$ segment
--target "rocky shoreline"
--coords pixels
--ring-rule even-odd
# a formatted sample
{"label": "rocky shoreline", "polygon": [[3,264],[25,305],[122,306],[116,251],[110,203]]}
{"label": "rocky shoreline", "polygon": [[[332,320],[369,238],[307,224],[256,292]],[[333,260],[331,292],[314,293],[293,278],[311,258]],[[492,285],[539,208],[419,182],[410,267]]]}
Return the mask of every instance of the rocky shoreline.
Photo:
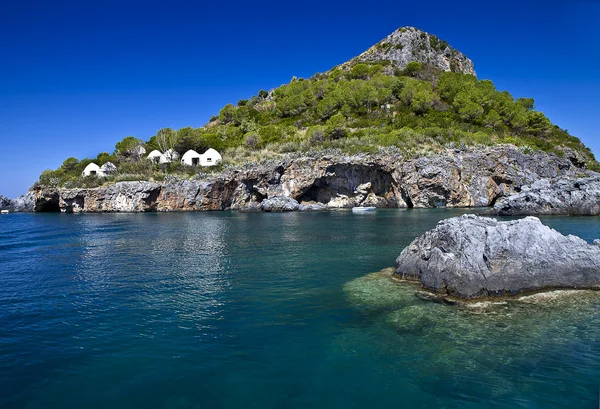
{"label": "rocky shoreline", "polygon": [[500,198],[487,213],[492,215],[507,216],[550,215],[562,215],[595,216],[600,214],[600,176],[571,179],[561,178],[557,180],[540,179],[530,186],[523,186],[520,193]]}
{"label": "rocky shoreline", "polygon": [[267,207],[270,211],[303,210],[316,210],[362,206],[373,206],[382,208],[485,207],[494,206],[508,196],[521,193],[524,187],[533,186],[541,180],[573,180],[579,177],[594,177],[595,173],[579,167],[577,162],[542,152],[529,153],[510,145],[461,150],[452,149],[418,158],[408,158],[399,154],[363,154],[351,156],[335,155],[316,157],[291,158],[278,161],[250,164],[239,170],[230,170],[204,179],[172,180],[165,182],[121,182],[93,189],[68,189],[46,188],[34,191],[34,211],[59,211],[68,213],[87,212],[124,212],[233,210],[256,211],[264,210],[263,201],[275,198],[289,198],[299,205]]}

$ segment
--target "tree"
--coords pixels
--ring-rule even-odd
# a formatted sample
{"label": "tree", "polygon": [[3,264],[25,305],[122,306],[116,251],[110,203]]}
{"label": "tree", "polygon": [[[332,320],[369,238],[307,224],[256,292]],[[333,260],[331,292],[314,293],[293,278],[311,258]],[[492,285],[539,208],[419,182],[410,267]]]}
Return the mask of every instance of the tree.
{"label": "tree", "polygon": [[175,131],[169,128],[163,128],[157,132],[155,138],[155,142],[159,150],[163,153],[171,149],[174,149],[175,144],[177,139],[177,135]]}
{"label": "tree", "polygon": [[423,114],[427,112],[432,107],[434,102],[435,96],[433,92],[428,90],[424,89],[420,90],[413,96],[411,106],[412,110],[417,114]]}
{"label": "tree", "polygon": [[339,108],[339,103],[332,97],[328,96],[318,102],[317,109],[317,113],[321,119],[328,119],[335,111],[335,110]]}
{"label": "tree", "polygon": [[331,139],[339,139],[347,135],[347,130],[345,129],[346,121],[345,116],[340,113],[332,116],[326,123],[327,127],[326,128],[326,135]]}
{"label": "tree", "polygon": [[127,136],[122,140],[115,145],[115,151],[120,154],[126,157],[130,156],[135,148],[141,145],[143,145],[143,141],[133,136]]}
{"label": "tree", "polygon": [[534,99],[532,98],[518,98],[515,102],[523,107],[529,111],[534,109]]}
{"label": "tree", "polygon": [[101,166],[105,163],[110,161],[113,160],[112,156],[107,152],[102,152],[97,155],[96,161],[99,166]]}
{"label": "tree", "polygon": [[484,111],[480,104],[470,101],[466,105],[459,109],[459,114],[462,119],[471,122],[475,122],[483,115]]}
{"label": "tree", "polygon": [[418,73],[422,71],[423,68],[421,63],[420,63],[416,61],[413,61],[408,63],[404,70],[404,75],[410,76],[414,76]]}
{"label": "tree", "polygon": [[498,112],[493,109],[488,112],[488,114],[484,117],[483,122],[484,126],[491,128],[494,130],[496,130],[498,126],[502,125],[502,118]]}
{"label": "tree", "polygon": [[228,104],[223,107],[219,113],[218,117],[221,122],[225,124],[226,124],[232,121],[236,108],[231,104]]}
{"label": "tree", "polygon": [[74,170],[77,165],[79,164],[79,160],[77,158],[71,157],[67,159],[66,159],[61,166],[62,169],[67,172]]}
{"label": "tree", "polygon": [[527,132],[537,136],[541,136],[549,132],[552,125],[548,118],[542,113],[537,111],[530,111],[526,114],[527,126]]}
{"label": "tree", "polygon": [[371,72],[369,67],[368,65],[363,63],[360,63],[353,66],[350,71],[350,77],[353,79],[360,79],[365,80],[369,78]]}
{"label": "tree", "polygon": [[268,92],[264,90],[260,90],[258,93],[258,97],[261,99],[266,99],[268,96]]}

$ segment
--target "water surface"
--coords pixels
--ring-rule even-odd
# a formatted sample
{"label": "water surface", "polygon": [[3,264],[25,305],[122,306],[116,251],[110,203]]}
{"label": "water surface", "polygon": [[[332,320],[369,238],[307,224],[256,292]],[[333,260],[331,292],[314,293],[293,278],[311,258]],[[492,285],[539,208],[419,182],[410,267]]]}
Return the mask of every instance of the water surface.
{"label": "water surface", "polygon": [[[597,408],[600,377],[600,297],[588,296],[582,302],[549,308],[536,305],[512,306],[494,314],[474,314],[416,299],[409,288],[395,288],[381,275],[364,276],[392,265],[402,248],[441,219],[462,214],[463,210],[379,210],[376,215],[354,215],[350,212],[267,214],[244,214],[232,212],[198,213],[69,215],[55,214],[13,214],[0,217],[0,408],[366,408],[505,408]],[[553,218],[542,219],[565,234],[574,233],[589,241],[600,236],[600,221],[596,218]]]}

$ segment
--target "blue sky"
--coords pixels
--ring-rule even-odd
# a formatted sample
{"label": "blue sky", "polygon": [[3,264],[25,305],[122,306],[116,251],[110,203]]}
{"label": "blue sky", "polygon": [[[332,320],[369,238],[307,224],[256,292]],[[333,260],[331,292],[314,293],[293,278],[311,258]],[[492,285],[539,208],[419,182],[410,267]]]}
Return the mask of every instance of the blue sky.
{"label": "blue sky", "polygon": [[554,122],[582,139],[600,158],[600,105],[597,101],[600,95],[600,1],[534,1],[426,2],[381,0],[376,2],[328,1],[280,2],[257,1],[200,2],[164,1],[4,1],[0,14],[0,124],[2,131],[0,161],[0,194],[13,197],[26,191],[43,169],[57,168],[66,157],[94,157],[101,151],[113,152],[114,144],[129,134],[146,140],[162,127],[201,126],[223,106],[289,81],[292,76],[306,77],[356,56],[400,26],[413,26],[440,36],[473,60],[479,77],[489,79],[515,96],[534,97],[538,108]]}

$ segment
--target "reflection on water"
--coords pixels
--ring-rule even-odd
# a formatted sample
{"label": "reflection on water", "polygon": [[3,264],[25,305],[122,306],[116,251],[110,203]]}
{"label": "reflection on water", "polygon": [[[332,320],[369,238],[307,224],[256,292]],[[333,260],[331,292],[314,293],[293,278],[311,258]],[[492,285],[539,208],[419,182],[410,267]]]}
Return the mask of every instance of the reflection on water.
{"label": "reflection on water", "polygon": [[[577,298],[577,303],[567,303],[564,298],[551,301],[557,305],[522,303],[469,310],[429,303],[414,297],[412,288],[391,283],[384,273],[364,274],[391,266],[402,248],[441,219],[466,213],[459,209],[405,210],[380,210],[366,217],[347,211],[305,214],[243,214],[232,212],[200,213],[72,215],[54,214],[12,214],[0,220],[0,408],[11,408],[301,408],[314,407],[341,408],[497,408],[596,407],[599,377],[600,329],[595,292]],[[600,222],[593,218],[548,218],[548,223],[562,232],[578,234],[588,240],[600,237]]]}

